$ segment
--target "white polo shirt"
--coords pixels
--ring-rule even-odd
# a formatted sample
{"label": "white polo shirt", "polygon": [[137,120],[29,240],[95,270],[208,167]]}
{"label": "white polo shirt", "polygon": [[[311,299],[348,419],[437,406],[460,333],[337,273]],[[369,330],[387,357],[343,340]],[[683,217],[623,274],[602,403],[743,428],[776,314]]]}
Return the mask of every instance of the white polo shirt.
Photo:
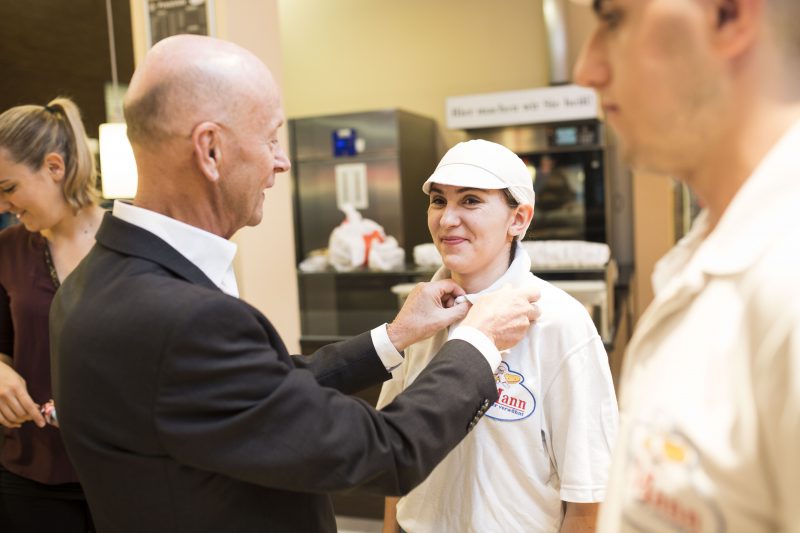
{"label": "white polo shirt", "polygon": [[[473,431],[439,464],[425,481],[399,501],[397,511],[398,522],[408,533],[475,532],[557,532],[562,522],[562,501],[585,503],[603,501],[617,425],[617,406],[606,353],[595,326],[583,305],[563,291],[531,274],[531,261],[526,251],[519,247],[514,260],[506,273],[478,296],[498,289],[508,282],[517,287],[533,284],[540,289],[542,317],[531,326],[523,340],[506,354],[495,375],[499,397]],[[385,383],[378,404],[382,408],[415,380],[449,336],[446,329],[436,335],[407,349],[405,363],[393,372],[393,379]],[[449,277],[447,269],[441,269],[433,279]]]}
{"label": "white polo shirt", "polygon": [[714,230],[708,235],[707,215],[703,212],[690,233],[658,263],[654,277],[655,299],[641,318],[626,355],[621,387],[621,425],[606,502],[600,511],[600,532],[800,532],[800,222],[800,123],[784,136],[740,189]]}

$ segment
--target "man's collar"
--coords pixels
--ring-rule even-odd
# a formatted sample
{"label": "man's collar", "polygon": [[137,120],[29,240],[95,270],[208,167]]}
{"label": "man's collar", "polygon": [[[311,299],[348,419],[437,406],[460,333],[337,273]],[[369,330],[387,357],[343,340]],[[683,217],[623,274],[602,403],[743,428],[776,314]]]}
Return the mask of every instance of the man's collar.
{"label": "man's collar", "polygon": [[146,209],[117,201],[114,205],[113,215],[127,222],[150,232],[159,237],[201,270],[216,286],[237,297],[238,291],[232,269],[232,265],[237,248],[235,244],[223,238],[196,227]]}
{"label": "man's collar", "polygon": [[176,275],[193,283],[213,289],[218,289],[216,285],[195,265],[162,239],[150,232],[144,229],[106,213],[96,236],[96,240],[99,245],[125,255],[137,257],[156,263]]}

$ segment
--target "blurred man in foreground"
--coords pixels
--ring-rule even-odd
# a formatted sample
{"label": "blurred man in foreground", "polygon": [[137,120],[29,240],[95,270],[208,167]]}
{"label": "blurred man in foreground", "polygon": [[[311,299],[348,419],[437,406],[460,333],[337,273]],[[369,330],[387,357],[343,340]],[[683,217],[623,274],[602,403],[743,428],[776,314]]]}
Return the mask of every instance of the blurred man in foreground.
{"label": "blurred man in foreground", "polygon": [[795,0],[596,0],[593,5],[600,21],[576,66],[577,82],[597,89],[608,121],[618,133],[626,159],[637,170],[672,175],[688,185],[706,206],[689,234],[659,262],[653,276],[656,298],[641,318],[628,349],[620,390],[620,430],[607,497],[600,515],[600,531],[740,531],[745,532],[800,531],[800,287],[800,236],[796,230],[800,193],[800,3]]}

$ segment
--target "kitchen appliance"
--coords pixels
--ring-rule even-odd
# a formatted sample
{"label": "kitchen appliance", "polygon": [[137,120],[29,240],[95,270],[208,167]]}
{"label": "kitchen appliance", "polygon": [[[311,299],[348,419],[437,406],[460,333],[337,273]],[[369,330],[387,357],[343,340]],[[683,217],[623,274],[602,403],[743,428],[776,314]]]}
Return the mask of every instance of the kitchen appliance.
{"label": "kitchen appliance", "polygon": [[[434,120],[398,109],[391,109],[295,119],[289,121],[291,156],[293,160],[296,258],[299,262],[327,246],[330,232],[345,219],[339,205],[350,202],[365,217],[375,221],[405,249],[407,262],[411,261],[414,245],[430,241],[426,215],[428,199],[420,188],[438,163],[436,144],[436,124]],[[330,269],[319,272],[298,272],[298,281],[301,321],[301,349],[307,353],[322,345],[349,337],[393,319],[396,313],[396,301],[389,288],[394,284],[416,280],[414,269],[380,273],[361,268],[352,272],[336,272]]]}
{"label": "kitchen appliance", "polygon": [[621,265],[630,265],[632,260],[631,182],[629,172],[620,172],[612,136],[599,119],[583,120],[474,129],[467,130],[468,137],[486,139],[506,146],[520,156],[530,169],[536,195],[534,221],[525,239],[546,240],[580,240],[609,243],[614,259]]}
{"label": "kitchen appliance", "polygon": [[467,137],[485,139],[504,145],[516,153],[528,165],[536,194],[534,220],[526,235],[525,240],[606,243],[610,248],[610,257],[606,264],[588,267],[572,264],[550,265],[545,269],[533,267],[534,273],[560,286],[585,304],[592,315],[607,348],[613,348],[616,296],[617,289],[625,290],[633,264],[632,198],[630,173],[620,163],[611,131],[597,117],[576,120],[475,128],[466,129]]}

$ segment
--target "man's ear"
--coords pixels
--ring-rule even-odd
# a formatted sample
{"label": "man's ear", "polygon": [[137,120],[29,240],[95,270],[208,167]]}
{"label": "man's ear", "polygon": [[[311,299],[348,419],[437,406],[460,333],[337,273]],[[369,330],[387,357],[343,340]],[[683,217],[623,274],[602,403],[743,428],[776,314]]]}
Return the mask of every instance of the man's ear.
{"label": "man's ear", "polygon": [[192,137],[194,156],[198,167],[208,180],[215,182],[219,180],[220,176],[220,167],[222,160],[222,147],[221,130],[218,124],[211,122],[202,122],[195,127],[192,133]]}
{"label": "man's ear", "polygon": [[522,204],[515,208],[514,218],[509,229],[511,236],[515,237],[521,234],[529,224],[533,216],[534,207],[529,204]]}
{"label": "man's ear", "polygon": [[44,158],[43,167],[48,173],[48,174],[53,181],[59,183],[63,180],[65,173],[65,165],[63,157],[59,154],[55,152],[51,152],[46,154]]}
{"label": "man's ear", "polygon": [[709,23],[713,25],[714,47],[721,56],[727,58],[735,58],[750,50],[758,39],[758,33],[762,31],[765,14],[765,0],[712,0],[709,4],[709,9],[713,10],[709,14]]}

